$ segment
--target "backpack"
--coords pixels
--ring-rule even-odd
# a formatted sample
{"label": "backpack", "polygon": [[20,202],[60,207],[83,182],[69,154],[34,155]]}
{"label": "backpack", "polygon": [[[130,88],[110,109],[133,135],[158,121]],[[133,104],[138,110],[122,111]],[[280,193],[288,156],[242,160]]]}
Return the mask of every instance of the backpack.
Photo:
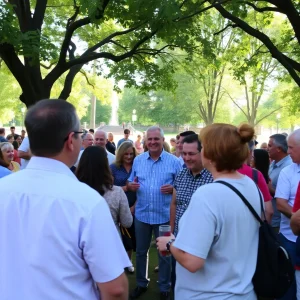
{"label": "backpack", "polygon": [[214,182],[225,185],[236,193],[242,200],[256,219],[260,224],[257,263],[255,272],[252,281],[257,296],[269,298],[280,298],[285,295],[285,294],[293,282],[295,277],[295,272],[289,256],[286,250],[282,246],[276,234],[271,226],[267,223],[265,215],[262,197],[258,187],[257,187],[260,199],[261,208],[265,219],[263,221],[251,205],[246,199],[235,187],[228,183],[220,180]]}

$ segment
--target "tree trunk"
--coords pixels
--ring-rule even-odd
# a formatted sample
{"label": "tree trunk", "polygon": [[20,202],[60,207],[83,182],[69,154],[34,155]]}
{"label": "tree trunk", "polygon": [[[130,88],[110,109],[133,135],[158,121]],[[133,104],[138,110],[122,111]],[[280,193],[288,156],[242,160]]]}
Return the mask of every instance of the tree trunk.
{"label": "tree trunk", "polygon": [[96,119],[95,121],[96,117],[96,97],[93,95],[92,94],[91,101],[91,106],[90,123],[90,128],[94,129],[96,124],[95,125]]}

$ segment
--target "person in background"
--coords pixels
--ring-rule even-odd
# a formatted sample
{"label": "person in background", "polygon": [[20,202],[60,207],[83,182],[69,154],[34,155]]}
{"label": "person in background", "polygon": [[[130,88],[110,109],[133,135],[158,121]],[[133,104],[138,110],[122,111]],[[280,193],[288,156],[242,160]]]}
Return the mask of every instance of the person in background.
{"label": "person in background", "polygon": [[273,198],[272,202],[274,213],[272,218],[272,222],[271,224],[277,234],[279,231],[281,216],[280,212],[277,210],[276,201],[274,197],[278,180],[279,175],[282,169],[291,164],[292,164],[292,160],[290,156],[287,152],[288,152],[288,148],[286,136],[279,134],[275,134],[269,137],[268,150],[269,156],[272,161],[269,168],[269,174],[270,181],[268,185],[269,191]]}
{"label": "person in background", "polygon": [[129,129],[125,129],[124,132],[124,138],[123,138],[118,141],[117,147],[118,149],[120,145],[125,141],[129,141],[133,143],[133,141],[129,139],[130,134],[130,130]]}
{"label": "person in background", "polygon": [[169,153],[171,153],[169,144],[165,141],[163,143],[163,147],[164,151],[165,151]]}
{"label": "person in background", "polygon": [[8,142],[8,141],[5,137],[5,128],[0,128],[0,143],[3,142]]}
{"label": "person in background", "polygon": [[171,138],[170,140],[171,148],[170,150],[172,154],[176,151],[176,139],[175,138]]}
{"label": "person in background", "polygon": [[18,149],[18,156],[21,160],[21,169],[25,169],[27,166],[32,155],[30,149],[29,139],[28,136],[23,139],[22,143]]}
{"label": "person in background", "polygon": [[252,279],[256,268],[259,234],[259,224],[242,200],[228,187],[217,182],[220,180],[225,181],[239,190],[251,204],[258,215],[261,215],[260,193],[255,184],[249,177],[241,174],[237,171],[242,165],[248,156],[248,150],[247,143],[253,138],[254,128],[245,123],[238,128],[228,124],[213,124],[202,129],[200,135],[202,146],[201,154],[203,167],[211,173],[216,183],[201,185],[193,195],[187,209],[179,221],[179,229],[176,239],[174,236],[157,238],[157,246],[160,251],[169,251],[177,261],[176,268],[176,276],[175,299],[195,299],[199,300],[216,299],[239,299],[256,300],[257,297],[253,288]]}
{"label": "person in background", "polygon": [[99,193],[106,201],[110,209],[111,214],[117,230],[120,234],[119,224],[127,228],[132,225],[133,219],[128,205],[127,198],[121,187],[113,185],[113,178],[108,163],[106,151],[104,148],[95,146],[90,146],[86,148],[81,157],[76,171],[76,175],[79,181],[85,183]]}
{"label": "person in background", "polygon": [[115,155],[116,147],[116,146],[114,142],[114,137],[112,133],[110,131],[108,134],[108,137],[106,145],[106,149],[111,153],[114,155]]}
{"label": "person in background", "polygon": [[14,148],[14,157],[13,161],[17,162],[20,166],[21,162],[21,161],[19,157],[18,156],[18,152],[19,144],[17,140],[15,142],[14,140],[12,144]]}
{"label": "person in background", "polygon": [[268,148],[268,144],[265,142],[263,142],[260,147],[260,149],[266,150],[267,152]]}
{"label": "person in background", "polygon": [[[256,141],[252,140],[248,143],[248,156],[244,163],[240,169],[238,169],[238,172],[251,178],[258,186],[263,196],[264,201],[266,218],[269,223],[271,223],[273,212],[272,202],[271,201],[272,197],[269,192],[268,186],[263,175],[262,174],[259,170],[255,170],[248,165],[249,162],[249,165],[252,158],[253,149],[254,151],[255,142]],[[257,175],[257,178],[254,177],[254,175]]]}
{"label": "person in background", "polygon": [[21,132],[21,136],[22,140],[24,140],[26,133],[26,131],[22,129]]}
{"label": "person in background", "polygon": [[254,149],[253,152],[252,159],[250,163],[250,166],[260,171],[264,177],[265,180],[268,185],[270,180],[268,174],[270,162],[269,157],[269,155],[267,151],[263,149]]}
{"label": "person in background", "polygon": [[12,144],[14,140],[15,140],[13,135],[11,134],[10,133],[7,137],[7,141]]}
{"label": "person in background", "polygon": [[[14,140],[16,140],[18,136],[19,135],[15,133],[15,126],[11,126],[10,128],[11,134],[12,135]],[[8,140],[8,137],[7,138]]]}
{"label": "person in background", "polygon": [[[112,164],[110,166],[114,182],[113,183],[114,185],[122,187],[123,190],[127,196],[128,204],[132,214],[134,215],[135,206],[136,200],[136,191],[130,191],[127,186],[127,181],[130,176],[132,169],[133,162],[137,154],[136,151],[131,142],[123,142],[119,148],[117,153],[115,162]],[[128,242],[126,238],[124,240],[124,246],[126,250],[130,260],[132,259],[132,251],[136,251],[136,243],[135,236],[134,221],[132,225],[128,230],[130,236],[131,242]],[[127,268],[128,272],[133,273],[135,268],[132,266]]]}
{"label": "person in background", "polygon": [[184,166],[184,162],[182,157],[183,145],[183,139],[187,136],[192,134],[196,134],[195,133],[194,131],[183,131],[185,132],[181,132],[179,135],[178,145],[179,157],[178,157],[180,161],[182,166]]}
{"label": "person in background", "polygon": [[88,132],[93,135],[94,135],[94,129],[89,129],[89,131]]}
{"label": "person in background", "polygon": [[94,138],[93,134],[86,132],[85,132],[81,135],[82,143],[82,148],[84,148],[80,150],[79,155],[77,161],[74,166],[76,169],[78,165],[81,157],[83,153],[86,148],[93,145],[94,143]]}
{"label": "person in background", "polygon": [[20,166],[17,162],[13,161],[14,157],[14,149],[12,144],[8,142],[3,142],[5,143],[0,143],[0,157],[7,165],[8,163],[8,169],[13,172],[16,172],[20,170]]}
{"label": "person in background", "polygon": [[114,224],[108,205],[101,195],[87,185],[80,182],[69,169],[76,161],[81,147],[80,122],[74,106],[65,100],[40,100],[28,109],[25,119],[25,124],[30,140],[30,144],[33,155],[26,169],[1,179],[0,184],[1,195],[0,200],[0,243],[5,246],[5,251],[1,251],[0,260],[0,290],[2,299],[28,299],[32,300],[51,299],[84,299],[95,300],[104,299],[128,300],[128,283],[124,270],[130,263]]}
{"label": "person in background", "polygon": [[107,140],[108,142],[107,134],[106,132],[100,129],[98,129],[95,133],[95,145],[104,148],[106,151],[109,164],[109,165],[115,161],[115,155],[114,155],[107,150],[106,148]]}
{"label": "person in background", "polygon": [[[281,217],[279,238],[283,246],[290,255],[293,265],[297,265],[297,253],[299,250],[296,243],[297,238],[292,231],[290,223],[292,215],[292,208],[294,204],[298,186],[300,181],[300,129],[297,129],[289,135],[287,140],[288,148],[288,153],[292,159],[293,163],[283,168],[279,175],[276,188],[275,195],[278,211],[281,212]],[[286,294],[282,299],[287,300],[295,300],[297,293],[296,283],[294,281],[290,288]]]}
{"label": "person in background", "polygon": [[143,146],[141,142],[142,138],[141,135],[137,135],[137,139],[134,144],[135,147],[138,154],[142,154],[140,153],[144,152]]}
{"label": "person in background", "polygon": [[23,140],[22,139],[21,135],[18,135],[17,139],[15,140],[18,142],[18,146],[20,146]]}

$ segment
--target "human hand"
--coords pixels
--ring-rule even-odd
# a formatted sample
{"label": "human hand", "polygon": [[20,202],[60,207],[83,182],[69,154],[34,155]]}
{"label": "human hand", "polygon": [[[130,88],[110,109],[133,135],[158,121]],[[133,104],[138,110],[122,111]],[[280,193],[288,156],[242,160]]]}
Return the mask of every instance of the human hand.
{"label": "human hand", "polygon": [[163,236],[156,238],[156,242],[157,250],[161,252],[164,251],[168,250],[167,249],[166,245],[171,239],[175,239],[175,237],[172,233],[171,236]]}
{"label": "human hand", "polygon": [[164,194],[172,194],[173,192],[173,186],[170,184],[164,184],[166,185],[162,185],[160,189],[161,193]]}
{"label": "human hand", "polygon": [[131,191],[136,191],[140,188],[140,184],[135,182],[132,182],[128,183],[128,189]]}

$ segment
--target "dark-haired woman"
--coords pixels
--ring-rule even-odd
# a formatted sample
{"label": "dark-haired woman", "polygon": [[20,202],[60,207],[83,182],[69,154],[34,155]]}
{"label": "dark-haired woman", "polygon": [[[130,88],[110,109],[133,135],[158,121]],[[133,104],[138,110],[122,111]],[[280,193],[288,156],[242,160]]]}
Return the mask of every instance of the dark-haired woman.
{"label": "dark-haired woman", "polygon": [[[126,195],[128,200],[128,207],[130,207],[131,213],[134,214],[135,205],[136,201],[136,192],[128,191],[127,186],[127,181],[131,173],[133,161],[137,154],[136,150],[131,142],[125,141],[120,146],[117,151],[116,157],[116,161],[112,164],[110,166],[114,180],[114,185],[121,186]],[[127,252],[130,259],[131,259],[133,249],[135,251],[136,246],[135,239],[135,235],[134,223],[128,230],[132,241],[126,243],[124,238],[124,246]],[[133,273],[135,268],[132,266],[127,268],[128,272]]]}
{"label": "dark-haired woman", "polygon": [[117,229],[120,233],[119,224],[120,224],[127,228],[131,226],[133,219],[128,204],[126,195],[120,187],[113,185],[113,178],[108,163],[107,154],[104,148],[96,146],[90,146],[86,148],[81,157],[76,172],[77,177],[80,181],[85,183],[97,191],[107,202]]}
{"label": "dark-haired woman", "polygon": [[214,183],[203,185],[193,194],[190,204],[179,222],[179,229],[177,237],[157,237],[157,246],[160,251],[169,250],[176,260],[176,276],[175,299],[212,299],[257,300],[253,287],[252,280],[256,267],[258,248],[259,224],[247,207],[237,194],[228,187],[218,182],[220,180],[224,181],[239,190],[249,202],[257,213],[261,216],[261,196],[254,182],[247,176],[241,174],[237,171],[246,159],[249,152],[247,144],[253,137],[254,131],[252,127],[246,124],[238,128],[228,124],[213,124],[202,129],[200,135],[202,146],[201,156],[203,165],[213,175]]}
{"label": "dark-haired woman", "polygon": [[250,163],[251,167],[256,169],[260,171],[262,173],[267,184],[269,184],[269,178],[268,174],[270,162],[269,157],[269,155],[267,151],[263,149],[254,149],[253,152],[252,158]]}

